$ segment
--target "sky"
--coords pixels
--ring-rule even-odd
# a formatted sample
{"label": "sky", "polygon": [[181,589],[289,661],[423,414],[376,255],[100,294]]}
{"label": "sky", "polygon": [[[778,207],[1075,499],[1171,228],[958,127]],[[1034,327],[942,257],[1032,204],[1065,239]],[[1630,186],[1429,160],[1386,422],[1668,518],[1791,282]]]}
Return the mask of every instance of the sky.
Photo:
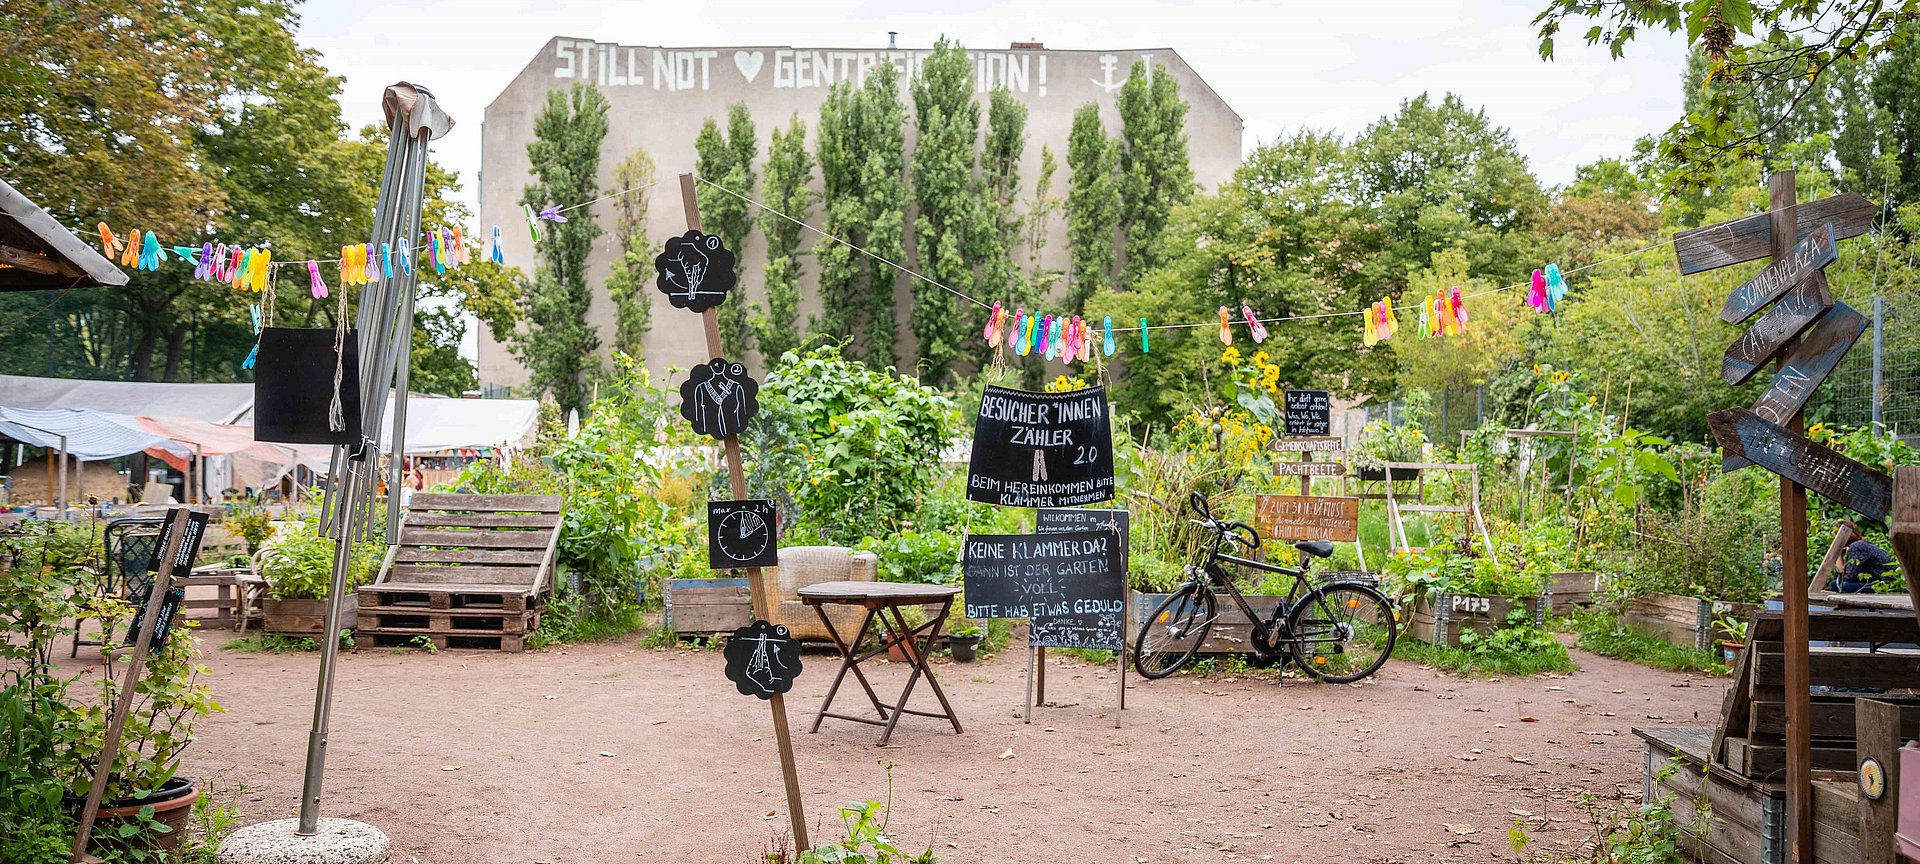
{"label": "sky", "polygon": [[1510,130],[1543,184],[1567,183],[1578,166],[1602,157],[1626,155],[1636,137],[1665,130],[1679,115],[1686,46],[1678,35],[1644,33],[1617,62],[1604,49],[1562,36],[1554,62],[1540,61],[1532,19],[1548,0],[1241,0],[1234,2],[1031,0],[811,0],[807,2],[731,2],[623,3],[582,0],[312,0],[302,7],[301,43],[320,52],[328,68],[346,79],[342,100],[345,118],[354,126],[380,121],[379,98],[385,85],[404,80],[429,87],[457,123],[451,135],[433,144],[433,157],[462,176],[462,195],[471,205],[480,161],[479,127],[483,110],[553,35],[641,46],[791,45],[808,47],[883,48],[894,30],[901,48],[925,48],[944,33],[973,48],[1005,48],[1011,41],[1039,41],[1054,49],[1174,48],[1242,116],[1247,149],[1303,127],[1336,131],[1349,139],[1420,92],[1455,92]]}

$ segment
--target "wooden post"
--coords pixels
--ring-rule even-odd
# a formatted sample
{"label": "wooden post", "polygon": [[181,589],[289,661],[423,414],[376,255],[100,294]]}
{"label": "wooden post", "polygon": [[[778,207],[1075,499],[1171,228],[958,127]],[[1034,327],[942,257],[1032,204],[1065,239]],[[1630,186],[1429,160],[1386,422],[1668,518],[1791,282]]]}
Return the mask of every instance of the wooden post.
{"label": "wooden post", "polygon": [[[769,700],[789,810],[791,828],[797,849],[804,850],[811,848],[807,835],[803,807],[789,727],[782,694],[774,694]],[[722,441],[730,477],[732,493],[736,499],[745,499],[748,494],[738,436],[730,436]],[[747,570],[754,615],[759,620],[772,620],[774,606],[772,595],[760,567]],[[696,194],[696,181],[693,173],[682,173],[679,178],[682,198],[688,229],[703,230]],[[724,358],[724,348],[718,328],[717,308],[709,308],[701,313],[710,358]],[[745,302],[737,296],[734,302]]]}
{"label": "wooden post", "polygon": [[[70,860],[76,862],[89,860],[86,849],[118,752],[126,721],[136,695],[137,685],[143,674],[160,611],[169,590],[173,562],[186,536],[190,511],[184,506],[172,511],[167,543],[158,553],[158,568],[149,591],[140,626],[129,660],[129,665],[111,716],[86,802],[82,810]],[[103,635],[102,652],[112,652],[111,631]]]}
{"label": "wooden post", "polygon": [[1894,553],[1905,574],[1910,598],[1914,603],[1916,614],[1920,616],[1920,465],[1895,467],[1891,508],[1888,516],[1889,534]]}
{"label": "wooden post", "polygon": [[1809,581],[1808,586],[1809,595],[1823,591],[1825,582],[1836,567],[1841,567],[1845,549],[1854,541],[1863,536],[1858,527],[1849,519],[1839,519],[1835,524],[1835,536],[1820,564]]}
{"label": "wooden post", "polygon": [[1856,756],[1860,764],[1871,758],[1879,763],[1885,782],[1884,793],[1876,800],[1862,793],[1858,800],[1860,859],[1863,864],[1898,864],[1902,857],[1894,850],[1899,797],[1900,705],[1863,697],[1855,702]]}
{"label": "wooden post", "polygon": [[[1806,494],[1803,486],[1783,478],[1780,482],[1781,557],[1783,566],[1784,682],[1787,724],[1786,836],[1790,861],[1805,864],[1814,862],[1813,833],[1809,658],[1808,581]],[[1770,253],[1774,262],[1784,261],[1797,242],[1796,173],[1780,171],[1769,176]],[[1803,413],[1797,410],[1782,424],[1789,432],[1800,433],[1804,427]],[[1782,366],[1796,335],[1780,353]]]}

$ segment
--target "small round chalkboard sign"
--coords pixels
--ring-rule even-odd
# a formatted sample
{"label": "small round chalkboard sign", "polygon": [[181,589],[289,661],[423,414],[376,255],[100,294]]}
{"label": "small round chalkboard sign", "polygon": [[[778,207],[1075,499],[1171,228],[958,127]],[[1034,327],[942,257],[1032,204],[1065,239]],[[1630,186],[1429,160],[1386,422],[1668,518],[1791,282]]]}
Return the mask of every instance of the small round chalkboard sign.
{"label": "small round chalkboard sign", "polygon": [[735,683],[739,693],[765,699],[788,692],[801,670],[799,641],[791,637],[786,627],[758,619],[748,626],[735,630],[724,648],[726,677]]}
{"label": "small round chalkboard sign", "polygon": [[729,291],[736,285],[735,254],[726,248],[719,237],[693,229],[680,236],[667,239],[664,251],[656,257],[657,287],[675,307],[701,312],[724,303]]}
{"label": "small round chalkboard sign", "polygon": [[743,364],[716,357],[708,363],[694,367],[680,389],[683,401],[680,412],[697,433],[720,439],[736,436],[757,412],[757,382],[749,376]]}

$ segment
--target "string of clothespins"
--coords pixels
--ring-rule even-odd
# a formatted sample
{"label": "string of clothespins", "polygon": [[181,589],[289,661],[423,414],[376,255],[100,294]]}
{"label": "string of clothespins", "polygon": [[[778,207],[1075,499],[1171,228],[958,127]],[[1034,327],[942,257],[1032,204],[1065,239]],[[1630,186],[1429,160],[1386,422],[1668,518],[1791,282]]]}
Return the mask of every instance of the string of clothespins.
{"label": "string of clothespins", "polygon": [[[121,264],[138,270],[156,272],[170,251],[175,258],[192,266],[194,279],[226,285],[258,294],[266,289],[273,268],[305,265],[314,298],[326,298],[331,293],[321,266],[337,267],[337,281],[344,286],[364,285],[395,276],[396,263],[403,274],[413,274],[417,261],[423,259],[437,274],[471,262],[472,251],[466,233],[458,226],[432,229],[417,246],[402,243],[397,249],[390,242],[343,245],[340,258],[275,261],[271,248],[205,241],[198,249],[190,246],[164,246],[152,230],[129,230],[124,238],[115,234],[104,221],[96,225],[103,251],[110,260],[117,255]],[[498,265],[506,263],[500,228],[494,225],[487,258]]]}

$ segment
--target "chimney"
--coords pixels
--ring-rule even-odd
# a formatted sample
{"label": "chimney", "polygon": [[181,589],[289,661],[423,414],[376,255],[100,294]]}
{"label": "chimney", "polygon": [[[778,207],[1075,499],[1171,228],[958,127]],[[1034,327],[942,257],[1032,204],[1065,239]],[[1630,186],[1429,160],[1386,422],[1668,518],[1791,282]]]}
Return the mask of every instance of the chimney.
{"label": "chimney", "polygon": [[889,42],[887,47],[889,51],[897,49],[896,41],[897,31],[888,31]]}
{"label": "chimney", "polygon": [[1010,46],[1010,50],[1021,51],[1038,51],[1045,50],[1044,43],[1039,41],[1013,41]]}

